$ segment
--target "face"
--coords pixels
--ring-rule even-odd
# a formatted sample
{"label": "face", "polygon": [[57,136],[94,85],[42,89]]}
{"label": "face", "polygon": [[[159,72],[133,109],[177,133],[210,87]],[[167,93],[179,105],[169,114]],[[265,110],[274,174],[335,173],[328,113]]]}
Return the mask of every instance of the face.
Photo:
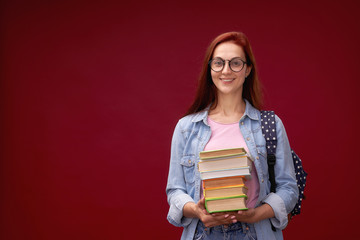
{"label": "face", "polygon": [[230,42],[225,42],[218,45],[215,49],[213,55],[213,59],[219,58],[223,60],[230,60],[225,62],[225,64],[223,68],[220,72],[216,72],[211,70],[212,79],[218,91],[218,95],[222,95],[239,94],[242,96],[243,83],[244,83],[246,77],[250,74],[251,68],[245,64],[242,70],[238,72],[233,72],[229,66],[229,61],[235,58],[239,58],[246,62],[245,54],[242,48],[234,43]]}

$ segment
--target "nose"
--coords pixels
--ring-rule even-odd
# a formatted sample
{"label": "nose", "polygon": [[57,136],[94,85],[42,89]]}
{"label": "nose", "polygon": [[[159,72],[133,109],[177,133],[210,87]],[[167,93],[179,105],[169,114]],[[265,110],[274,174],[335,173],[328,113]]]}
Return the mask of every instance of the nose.
{"label": "nose", "polygon": [[232,72],[230,68],[229,61],[225,61],[224,66],[222,72],[224,74],[228,74]]}

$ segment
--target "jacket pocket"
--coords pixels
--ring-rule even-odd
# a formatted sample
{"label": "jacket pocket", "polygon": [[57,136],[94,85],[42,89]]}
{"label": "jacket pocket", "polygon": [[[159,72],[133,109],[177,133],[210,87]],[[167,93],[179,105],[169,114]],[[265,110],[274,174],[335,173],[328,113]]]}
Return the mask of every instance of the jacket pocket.
{"label": "jacket pocket", "polygon": [[265,146],[263,145],[256,145],[257,151],[257,152],[259,156],[260,157],[264,159],[267,159],[267,155]]}
{"label": "jacket pocket", "polygon": [[184,173],[185,180],[187,184],[193,184],[195,180],[195,171],[197,170],[195,166],[195,157],[193,156],[184,156],[181,160],[180,164],[182,165]]}

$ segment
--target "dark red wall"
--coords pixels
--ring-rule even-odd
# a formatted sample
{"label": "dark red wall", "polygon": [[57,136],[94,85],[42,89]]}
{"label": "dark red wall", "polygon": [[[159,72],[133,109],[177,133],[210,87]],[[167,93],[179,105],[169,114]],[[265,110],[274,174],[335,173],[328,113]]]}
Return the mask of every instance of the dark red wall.
{"label": "dark red wall", "polygon": [[1,206],[0,240],[37,239],[178,239],[182,229],[171,226],[166,219],[168,208],[165,192],[172,132],[177,120],[183,115],[193,98],[196,82],[207,45],[216,36],[224,31],[239,30],[247,34],[252,44],[265,90],[266,109],[274,109],[284,122],[291,144],[301,157],[309,175],[302,215],[294,219],[284,233],[287,239],[347,239],[354,235],[358,220],[357,203],[360,196],[356,184],[360,163],[358,154],[360,133],[358,123],[360,18],[356,1],[325,1],[317,3],[300,1],[296,3],[265,1],[150,1],[127,3],[96,1],[3,1],[1,19],[1,140]]}

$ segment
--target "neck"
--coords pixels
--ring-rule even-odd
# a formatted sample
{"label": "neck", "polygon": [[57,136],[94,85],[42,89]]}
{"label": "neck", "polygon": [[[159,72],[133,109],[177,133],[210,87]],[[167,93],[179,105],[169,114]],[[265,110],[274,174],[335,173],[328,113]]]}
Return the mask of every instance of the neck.
{"label": "neck", "polygon": [[239,94],[235,95],[228,95],[224,96],[219,94],[217,104],[215,108],[210,111],[209,115],[218,120],[222,119],[221,120],[221,122],[236,121],[240,120],[240,119],[243,115],[245,111],[246,106],[245,102],[242,98],[242,95]]}

